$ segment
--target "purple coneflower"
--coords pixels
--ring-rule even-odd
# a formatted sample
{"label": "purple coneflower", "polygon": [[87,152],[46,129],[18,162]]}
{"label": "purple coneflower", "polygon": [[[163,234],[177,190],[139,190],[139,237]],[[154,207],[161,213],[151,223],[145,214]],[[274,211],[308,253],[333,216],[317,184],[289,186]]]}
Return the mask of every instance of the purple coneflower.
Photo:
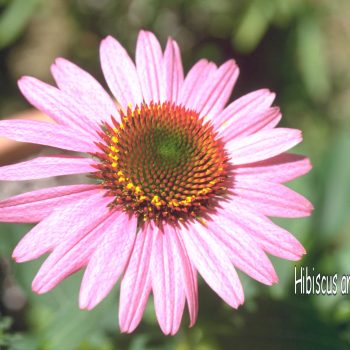
{"label": "purple coneflower", "polygon": [[103,73],[118,105],[92,76],[64,59],[57,59],[51,70],[58,88],[46,84],[32,77],[23,77],[19,82],[20,90],[32,105],[52,117],[55,123],[24,120],[0,121],[0,135],[14,140],[41,144],[86,154],[74,156],[47,156],[0,168],[0,180],[29,180],[61,175],[87,173],[94,183],[47,188],[16,196],[0,202],[0,221],[38,223],[19,243],[12,254],[17,263],[35,259],[44,254],[50,253],[33,282],[33,290],[38,293],[46,293],[72,273],[86,267],[80,291],[80,308],[92,309],[108,294],[120,278],[119,322],[122,332],[132,332],[140,322],[149,296],[152,291],[158,321],[164,334],[176,334],[187,302],[191,327],[196,321],[198,307],[197,271],[211,288],[229,305],[236,309],[244,300],[243,290],[235,267],[262,283],[270,285],[279,281],[266,253],[289,260],[298,260],[306,251],[290,233],[274,224],[268,217],[301,217],[310,215],[312,206],[308,200],[282,184],[308,172],[311,167],[308,158],[285,152],[303,140],[299,130],[276,127],[281,117],[279,107],[271,107],[275,95],[267,89],[252,92],[234,101],[225,108],[239,73],[236,63],[231,59],[219,67],[204,59],[198,61],[184,78],[179,48],[174,40],[169,39],[164,54],[156,37],[150,32],[140,31],[137,43],[135,65],[121,44],[110,36],[101,42],[100,56]]}

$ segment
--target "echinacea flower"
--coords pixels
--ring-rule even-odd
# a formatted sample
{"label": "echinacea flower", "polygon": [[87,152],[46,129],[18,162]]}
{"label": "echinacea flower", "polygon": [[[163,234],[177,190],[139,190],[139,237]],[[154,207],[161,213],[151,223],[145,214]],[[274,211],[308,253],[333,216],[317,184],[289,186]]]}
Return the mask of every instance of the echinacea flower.
{"label": "echinacea flower", "polygon": [[121,44],[110,36],[102,41],[100,51],[102,70],[117,104],[93,77],[65,59],[57,59],[51,70],[58,88],[46,84],[32,77],[19,79],[19,89],[32,105],[52,117],[55,123],[24,120],[0,121],[0,135],[14,140],[41,144],[86,154],[73,156],[61,155],[46,156],[0,168],[0,180],[29,180],[61,175],[87,173],[93,183],[45,188],[0,201],[0,221],[38,223],[18,244],[12,255],[17,262],[28,261],[50,253],[33,281],[32,288],[37,293],[46,293],[72,273],[86,267],[81,287],[79,301],[81,309],[92,309],[106,296],[120,279],[119,323],[122,332],[132,332],[140,322],[149,294],[153,293],[156,316],[164,334],[175,334],[179,328],[186,301],[188,308],[191,326],[195,323],[198,309],[197,271],[214,291],[229,305],[236,309],[244,300],[243,290],[235,267],[260,282],[271,286],[279,280],[266,253],[285,259],[298,260],[306,251],[290,233],[274,224],[268,217],[301,217],[310,215],[312,206],[308,200],[282,184],[308,172],[311,167],[306,157],[285,152],[303,140],[299,130],[276,127],[281,118],[279,107],[271,107],[275,95],[266,89],[251,92],[226,106],[239,72],[236,62],[231,59],[219,67],[204,59],[198,61],[184,78],[179,48],[174,40],[169,38],[164,53],[153,33],[141,31],[137,41],[135,65]]}

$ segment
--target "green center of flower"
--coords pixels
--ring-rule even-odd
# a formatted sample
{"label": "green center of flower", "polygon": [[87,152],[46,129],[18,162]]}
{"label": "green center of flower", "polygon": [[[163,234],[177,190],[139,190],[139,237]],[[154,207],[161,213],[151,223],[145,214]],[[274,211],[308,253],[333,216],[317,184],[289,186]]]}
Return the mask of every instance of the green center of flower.
{"label": "green center of flower", "polygon": [[159,142],[159,145],[157,149],[158,150],[156,150],[160,157],[164,159],[164,161],[171,161],[176,163],[180,158],[179,146],[180,147],[181,146],[180,142],[177,142],[171,139],[168,140],[164,139]]}
{"label": "green center of flower", "polygon": [[107,190],[109,195],[115,198],[111,206],[121,206],[125,210],[137,215],[141,221],[154,220],[155,222],[184,220],[190,217],[201,217],[206,210],[212,206],[213,202],[225,193],[227,177],[227,158],[222,143],[217,137],[210,125],[202,122],[197,112],[168,103],[151,103],[147,105],[143,104],[133,110],[129,108],[125,114],[121,116],[121,124],[112,119],[112,125],[104,124],[100,135],[103,141],[99,145],[101,152],[94,154],[100,161],[94,176],[100,179],[102,187]]}

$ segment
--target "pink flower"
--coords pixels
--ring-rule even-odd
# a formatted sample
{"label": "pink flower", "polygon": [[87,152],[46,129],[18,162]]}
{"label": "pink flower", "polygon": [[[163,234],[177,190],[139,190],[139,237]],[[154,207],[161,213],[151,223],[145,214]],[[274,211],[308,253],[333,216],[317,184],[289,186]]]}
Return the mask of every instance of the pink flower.
{"label": "pink flower", "polygon": [[118,107],[97,81],[86,72],[64,59],[57,59],[51,70],[59,88],[46,84],[32,77],[23,77],[19,82],[19,88],[31,104],[53,118],[57,124],[36,121],[18,120],[0,121],[0,135],[15,140],[46,145],[83,153],[87,156],[47,156],[0,168],[0,180],[24,180],[71,174],[88,173],[95,183],[48,188],[16,196],[0,202],[0,221],[38,223],[19,243],[12,254],[17,263],[35,259],[44,254],[50,253],[33,282],[33,290],[38,293],[48,292],[69,275],[86,267],[80,291],[80,308],[93,309],[121,278],[119,316],[120,327],[123,332],[132,332],[140,322],[149,294],[153,293],[156,314],[162,331],[166,334],[174,334],[178,331],[186,301],[188,308],[191,327],[195,323],[198,309],[197,272],[226,303],[235,308],[244,302],[243,290],[235,269],[241,270],[261,283],[271,285],[279,281],[266,253],[289,260],[298,260],[306,251],[290,233],[274,224],[268,217],[303,217],[311,214],[312,206],[308,200],[282,184],[308,172],[311,167],[308,158],[285,152],[303,140],[299,130],[276,127],[281,118],[279,107],[271,107],[275,94],[265,89],[252,92],[226,106],[239,72],[236,62],[230,60],[219,67],[204,59],[198,61],[184,78],[179,47],[169,38],[164,53],[153,33],[141,31],[137,41],[135,65],[119,42],[110,36],[102,41],[100,51],[102,69],[109,87],[118,103]]}

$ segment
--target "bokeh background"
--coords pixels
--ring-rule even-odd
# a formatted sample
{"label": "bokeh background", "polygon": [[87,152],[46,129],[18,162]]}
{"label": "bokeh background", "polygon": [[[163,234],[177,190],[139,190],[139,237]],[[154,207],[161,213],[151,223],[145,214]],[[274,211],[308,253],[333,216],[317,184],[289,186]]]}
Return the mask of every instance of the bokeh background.
{"label": "bokeh background", "polygon": [[[281,225],[294,233],[307,248],[308,254],[297,264],[272,258],[281,280],[278,285],[272,287],[262,286],[241,274],[247,301],[238,311],[230,309],[202,282],[199,290],[200,306],[198,322],[194,328],[188,329],[188,316],[184,317],[180,332],[174,337],[163,337],[156,321],[151,300],[141,324],[133,335],[120,334],[117,323],[118,287],[93,312],[79,311],[77,302],[81,273],[71,277],[47,295],[37,296],[30,290],[31,280],[43,260],[17,265],[11,259],[11,253],[16,243],[30,227],[25,225],[0,224],[0,349],[29,350],[63,350],[162,349],[191,350],[242,349],[327,350],[350,349],[350,296],[339,293],[335,296],[302,296],[294,294],[294,266],[308,266],[323,274],[350,274],[350,33],[350,2],[346,0],[176,0],[0,0],[0,118],[6,118],[30,109],[16,87],[16,80],[23,75],[31,75],[52,83],[49,68],[55,57],[62,56],[71,59],[103,81],[99,65],[98,48],[101,39],[110,33],[118,38],[133,56],[138,31],[142,28],[154,31],[164,45],[169,34],[179,41],[186,70],[200,58],[205,57],[219,64],[232,56],[236,59],[242,71],[232,99],[258,88],[268,87],[277,93],[276,104],[281,105],[284,117],[281,125],[303,130],[304,142],[294,150],[310,156],[314,167],[311,173],[289,185],[311,199],[315,206],[314,214],[310,218],[293,220],[277,220]],[[57,178],[39,184],[27,183],[0,183],[0,198],[41,186],[73,181]],[[7,162],[27,155],[28,148],[19,148],[14,153],[2,152],[4,140],[0,140],[1,162]],[[49,152],[38,148],[32,148],[29,152]]]}

